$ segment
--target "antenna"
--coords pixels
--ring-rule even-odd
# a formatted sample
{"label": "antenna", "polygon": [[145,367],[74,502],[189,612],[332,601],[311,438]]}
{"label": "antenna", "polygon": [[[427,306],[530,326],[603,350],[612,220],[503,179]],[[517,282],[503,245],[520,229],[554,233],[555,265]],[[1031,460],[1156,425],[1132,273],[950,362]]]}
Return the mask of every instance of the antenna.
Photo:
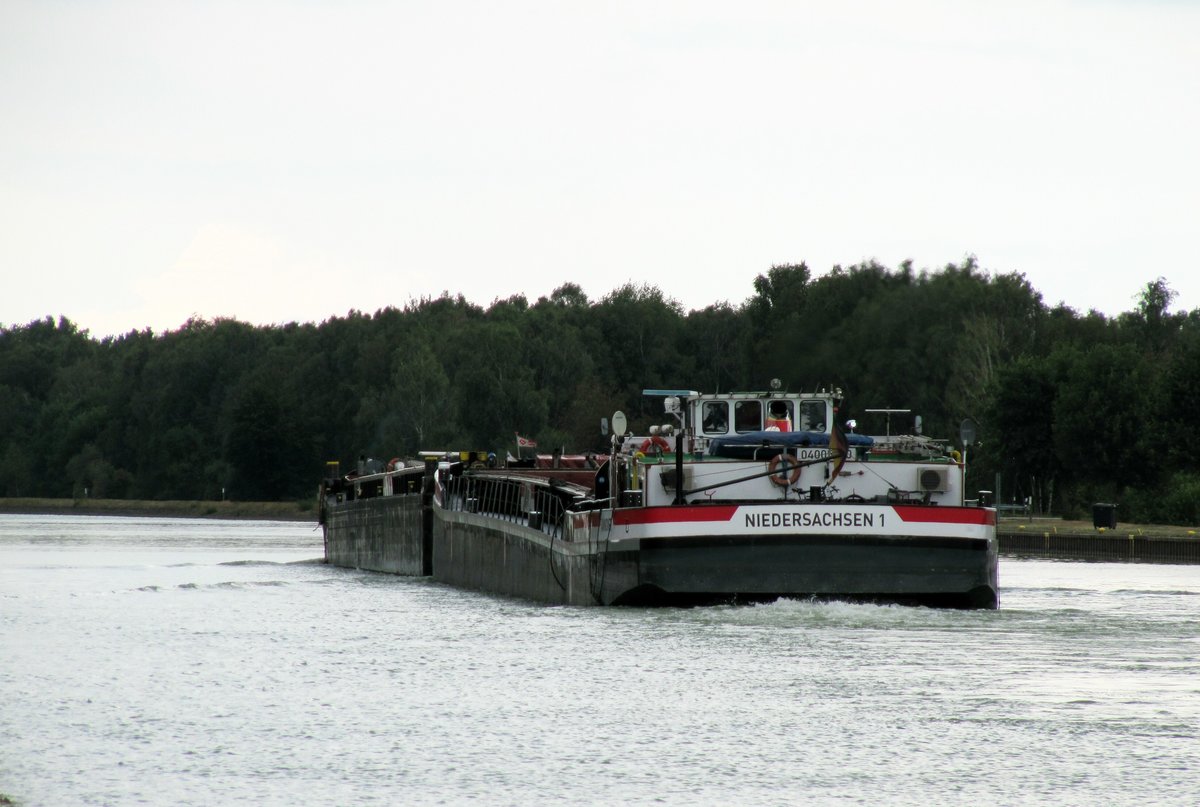
{"label": "antenna", "polygon": [[909,409],[903,409],[884,408],[880,409],[869,409],[863,410],[869,413],[884,413],[886,420],[886,436],[890,437],[890,418],[892,414],[906,414],[912,411]]}

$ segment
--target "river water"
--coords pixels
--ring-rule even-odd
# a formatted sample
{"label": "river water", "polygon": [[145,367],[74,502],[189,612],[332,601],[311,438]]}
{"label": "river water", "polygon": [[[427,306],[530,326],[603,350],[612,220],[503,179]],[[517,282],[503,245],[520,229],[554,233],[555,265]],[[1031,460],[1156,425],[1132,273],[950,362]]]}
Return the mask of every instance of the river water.
{"label": "river water", "polygon": [[321,536],[310,524],[101,517],[0,516],[0,790],[24,805],[571,804],[1200,804],[1200,566],[1093,564],[1001,559],[1002,609],[980,612],[791,601],[755,606],[661,610],[548,607],[453,589],[427,581],[327,567],[319,563]]}

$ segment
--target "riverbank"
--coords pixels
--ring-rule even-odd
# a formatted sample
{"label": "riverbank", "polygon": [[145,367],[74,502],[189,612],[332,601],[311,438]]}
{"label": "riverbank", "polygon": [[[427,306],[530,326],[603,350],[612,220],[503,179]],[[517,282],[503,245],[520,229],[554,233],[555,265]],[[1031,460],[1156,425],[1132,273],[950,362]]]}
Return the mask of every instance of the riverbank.
{"label": "riverbank", "polygon": [[314,502],[162,501],[144,500],[22,498],[0,498],[0,513],[19,514],[106,515],[115,516],[244,519],[315,522],[317,517]]}
{"label": "riverbank", "polygon": [[1051,518],[1023,518],[1007,517],[1000,519],[997,529],[1001,554],[1017,556],[1073,560],[1185,564],[1200,564],[1200,529],[1187,526],[1119,524],[1114,528],[1097,528],[1088,521],[1067,521]]}
{"label": "riverbank", "polygon": [[[1097,529],[1088,521],[1067,521],[1055,518],[1002,517],[997,525],[1001,553],[1007,555],[1068,559],[1200,564],[1200,528],[1181,526],[1120,524],[1114,529]],[[314,502],[166,501],[142,500],[18,498],[0,498],[0,514],[48,514],[272,520],[279,521],[315,522],[317,517]]]}

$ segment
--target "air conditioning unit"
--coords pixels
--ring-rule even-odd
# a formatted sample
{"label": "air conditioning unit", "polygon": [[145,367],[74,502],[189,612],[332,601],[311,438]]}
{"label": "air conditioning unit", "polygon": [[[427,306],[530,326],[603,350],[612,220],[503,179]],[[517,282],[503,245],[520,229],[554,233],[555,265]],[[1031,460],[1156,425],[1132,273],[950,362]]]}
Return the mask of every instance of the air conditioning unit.
{"label": "air conditioning unit", "polygon": [[921,467],[917,471],[916,489],[922,492],[946,492],[949,488],[949,468],[943,468]]}

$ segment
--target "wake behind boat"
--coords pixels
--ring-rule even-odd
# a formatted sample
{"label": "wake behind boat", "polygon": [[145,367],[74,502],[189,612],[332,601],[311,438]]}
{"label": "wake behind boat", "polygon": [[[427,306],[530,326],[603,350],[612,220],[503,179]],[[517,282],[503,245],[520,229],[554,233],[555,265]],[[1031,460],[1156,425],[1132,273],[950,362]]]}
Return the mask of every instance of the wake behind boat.
{"label": "wake behind boat", "polygon": [[638,437],[627,433],[623,415],[615,413],[608,455],[511,457],[501,462],[494,454],[427,452],[418,464],[394,463],[378,472],[325,479],[320,497],[328,563],[400,574],[426,575],[457,586],[549,602],[575,604],[683,604],[807,597],[905,603],[960,608],[998,607],[996,511],[964,497],[964,463],[941,443],[919,435],[871,437],[844,432],[837,423],[841,392],[792,393],[779,391],[706,394],[683,390],[646,390],[645,394],[662,398],[670,422]]}

